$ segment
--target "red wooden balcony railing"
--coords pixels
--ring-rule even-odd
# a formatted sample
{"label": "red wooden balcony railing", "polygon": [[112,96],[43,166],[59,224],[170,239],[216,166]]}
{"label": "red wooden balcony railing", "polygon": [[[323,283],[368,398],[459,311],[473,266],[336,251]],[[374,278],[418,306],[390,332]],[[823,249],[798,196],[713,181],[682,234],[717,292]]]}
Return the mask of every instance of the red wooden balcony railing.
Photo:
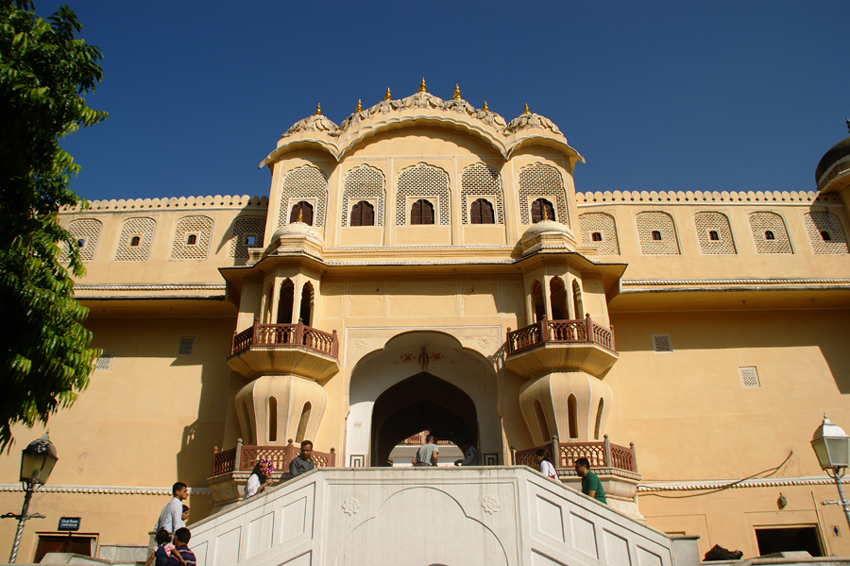
{"label": "red wooden balcony railing", "polygon": [[256,319],[253,326],[239,333],[235,332],[232,341],[231,355],[235,355],[253,346],[297,346],[301,347],[338,358],[339,344],[336,329],[330,334],[305,325],[300,318],[298,324],[261,324]]}
{"label": "red wooden balcony railing", "polygon": [[[212,471],[211,475],[215,476],[234,471],[251,471],[258,462],[264,458],[270,460],[274,466],[275,472],[287,472],[291,461],[300,453],[300,447],[295,445],[290,438],[286,446],[245,446],[239,438],[236,448],[220,451],[215,447],[213,452]],[[312,451],[312,459],[316,467],[335,467],[335,449],[331,448],[329,453]]]}
{"label": "red wooden balcony railing", "polygon": [[[637,473],[637,468],[634,443],[630,443],[629,448],[610,443],[606,433],[603,442],[576,442],[560,443],[554,436],[552,442],[545,445],[517,451],[512,449],[512,458],[514,465],[526,465],[534,468],[533,457],[538,449],[546,449],[546,458],[555,465],[556,469],[564,469],[573,470],[576,459],[587,458],[592,468],[614,468],[630,472]],[[557,458],[551,458],[554,449],[557,453]]]}
{"label": "red wooden balcony railing", "polygon": [[593,343],[609,350],[615,352],[614,332],[613,327],[607,328],[593,321],[588,314],[584,320],[549,320],[545,318],[535,323],[515,331],[508,328],[506,345],[508,356],[545,343]]}

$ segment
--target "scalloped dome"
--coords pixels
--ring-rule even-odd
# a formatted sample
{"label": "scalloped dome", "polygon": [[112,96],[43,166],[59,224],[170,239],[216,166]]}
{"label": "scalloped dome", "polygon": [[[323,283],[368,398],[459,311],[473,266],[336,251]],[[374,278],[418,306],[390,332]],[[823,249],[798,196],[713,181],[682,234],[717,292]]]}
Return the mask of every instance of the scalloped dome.
{"label": "scalloped dome", "polygon": [[311,226],[302,222],[294,222],[280,228],[274,232],[270,240],[269,247],[276,247],[281,239],[289,239],[293,237],[305,237],[314,239],[323,244],[322,236]]}
{"label": "scalloped dome", "polygon": [[822,176],[826,173],[833,164],[846,156],[850,155],[850,135],[837,143],[824,154],[817,166],[815,174],[815,181],[819,184]]}
{"label": "scalloped dome", "polygon": [[543,220],[529,227],[522,235],[522,240],[544,233],[560,233],[569,235],[571,230],[565,225],[556,221],[550,220]]}
{"label": "scalloped dome", "polygon": [[297,122],[290,127],[281,137],[286,137],[291,135],[300,131],[317,131],[326,132],[330,135],[337,135],[338,126],[332,121],[320,114],[314,114]]}

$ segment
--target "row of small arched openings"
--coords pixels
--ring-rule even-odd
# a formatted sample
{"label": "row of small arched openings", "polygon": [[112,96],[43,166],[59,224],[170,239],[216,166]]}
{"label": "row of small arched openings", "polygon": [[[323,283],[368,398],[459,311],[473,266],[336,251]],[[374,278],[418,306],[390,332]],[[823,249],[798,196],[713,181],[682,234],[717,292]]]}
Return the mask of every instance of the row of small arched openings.
{"label": "row of small arched openings", "polygon": [[[480,198],[473,201],[470,205],[470,224],[495,224],[495,212],[493,204],[489,199]],[[426,199],[418,199],[411,206],[409,220],[411,225],[435,225],[434,204]],[[355,227],[375,225],[374,205],[364,200],[352,206],[349,226]],[[532,202],[531,211],[533,224],[545,219],[556,220],[554,206],[548,199],[538,198]],[[313,226],[313,205],[306,201],[299,201],[292,207],[290,215],[290,223],[301,222]]]}
{"label": "row of small arched openings", "polygon": [[[556,276],[552,278],[549,285],[550,289],[550,301],[551,319],[556,320],[569,319],[569,307],[568,300],[572,300],[574,319],[578,320],[584,317],[584,311],[581,288],[575,279],[572,283],[572,292],[568,295],[567,288],[562,278]],[[535,321],[540,322],[546,315],[544,294],[542,285],[539,280],[534,280],[531,289]]]}
{"label": "row of small arched openings", "polygon": [[[567,419],[569,436],[571,440],[579,439],[577,407],[577,400],[574,394],[569,394],[567,401]],[[534,411],[539,429],[543,439],[546,440],[551,439],[553,435],[550,430],[541,404],[539,400],[535,399],[533,403],[534,407]],[[598,405],[595,421],[593,440],[599,440],[601,432],[601,428],[604,405],[604,399],[600,399]]]}
{"label": "row of small arched openings", "polygon": [[[278,438],[278,423],[277,419],[278,403],[276,397],[270,396],[267,401],[268,437],[267,442],[272,443],[277,442]],[[312,404],[308,401],[303,405],[296,434],[295,442],[300,444],[304,439],[312,410]],[[243,418],[246,424],[246,440],[248,445],[253,445],[256,434],[253,428],[247,403],[243,402],[242,410],[243,412]],[[257,444],[261,440],[257,438]]]}
{"label": "row of small arched openings", "polygon": [[[294,312],[295,284],[291,279],[287,279],[281,284],[278,296],[278,306],[276,324],[290,324],[294,323],[293,316]],[[304,324],[308,326],[312,325],[312,320],[314,296],[314,289],[312,283],[308,281],[302,286],[301,291],[300,311],[296,320],[300,319]],[[272,286],[268,291],[266,302],[266,321],[270,322],[273,315],[274,290]]]}

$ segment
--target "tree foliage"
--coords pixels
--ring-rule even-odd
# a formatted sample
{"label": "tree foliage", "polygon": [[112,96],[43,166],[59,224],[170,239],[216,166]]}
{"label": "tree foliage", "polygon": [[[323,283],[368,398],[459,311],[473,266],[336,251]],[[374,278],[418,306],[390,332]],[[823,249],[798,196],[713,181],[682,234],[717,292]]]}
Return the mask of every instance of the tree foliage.
{"label": "tree foliage", "polygon": [[70,177],[80,169],[71,156],[58,145],[60,139],[84,126],[91,126],[105,119],[106,113],[90,109],[81,95],[93,90],[102,77],[100,50],[74,35],[83,29],[74,13],[65,5],[46,20],[36,16],[31,0],[0,0],[0,227],[0,298],[6,338],[0,348],[0,371],[3,377],[0,398],[0,451],[11,448],[13,424],[22,423],[31,426],[45,422],[61,407],[69,407],[86,387],[99,351],[87,348],[92,335],[82,324],[89,311],[73,298],[73,277],[82,277],[85,272],[77,244],[58,221],[59,208],[76,206],[80,200],[69,187]]}

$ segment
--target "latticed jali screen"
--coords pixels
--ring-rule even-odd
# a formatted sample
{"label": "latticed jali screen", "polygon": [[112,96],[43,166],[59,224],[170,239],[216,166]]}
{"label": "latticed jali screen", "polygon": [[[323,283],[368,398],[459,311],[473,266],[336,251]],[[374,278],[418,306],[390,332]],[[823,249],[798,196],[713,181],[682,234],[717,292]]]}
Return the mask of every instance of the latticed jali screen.
{"label": "latticed jali screen", "polygon": [[557,169],[551,166],[540,163],[535,163],[520,170],[518,177],[520,210],[521,222],[526,225],[531,223],[529,210],[531,202],[540,196],[554,201],[556,210],[556,218],[551,220],[555,220],[568,226],[570,225],[563,180]]}
{"label": "latticed jali screen", "polygon": [[[70,223],[67,228],[71,234],[75,242],[83,242],[80,252],[81,259],[84,261],[89,261],[93,260],[102,226],[100,221],[93,219],[80,219]],[[68,259],[70,251],[66,249],[63,253],[61,257],[63,261]]]}
{"label": "latticed jali screen", "polygon": [[[156,223],[152,218],[131,218],[126,220],[122,226],[121,234],[116,249],[114,261],[146,261],[149,257]],[[139,243],[135,246],[131,245],[134,236],[139,236]]]}
{"label": "latticed jali screen", "polygon": [[[837,217],[826,212],[821,213],[806,213],[804,216],[804,223],[812,245],[813,250],[815,254],[848,254],[848,249],[845,234],[840,222]],[[825,240],[822,232],[826,232],[831,239]]]}
{"label": "latticed jali screen", "polygon": [[[636,215],[636,223],[642,255],[680,255],[674,224],[671,216],[663,212],[643,212]],[[653,232],[660,234],[660,239],[653,239]]]}
{"label": "latticed jali screen", "polygon": [[323,227],[325,222],[327,194],[327,179],[323,171],[313,166],[304,166],[292,170],[284,178],[280,193],[280,210],[278,220],[278,228],[289,224],[289,211],[290,203],[302,200],[310,200],[315,199],[316,206],[313,225],[319,227]]}
{"label": "latticed jali screen", "polygon": [[[712,255],[732,255],[736,254],[736,250],[731,231],[729,220],[724,214],[715,212],[699,212],[694,215],[694,222],[701,251],[703,254]],[[717,239],[712,239],[713,235]]]}
{"label": "latticed jali screen", "polygon": [[780,215],[770,212],[759,212],[750,214],[749,220],[756,248],[758,253],[767,254],[791,254],[792,250],[783,219]]}
{"label": "latticed jali screen", "polygon": [[383,226],[384,210],[384,187],[385,181],[383,173],[377,169],[367,166],[363,166],[352,170],[346,175],[342,202],[341,225],[345,227],[350,225],[350,208],[360,200],[366,199],[375,200],[374,226]]}
{"label": "latticed jali screen", "polygon": [[[212,234],[213,222],[211,218],[204,216],[187,216],[178,220],[172,245],[171,260],[189,260],[206,259]],[[188,241],[190,236],[195,236],[192,242]]]}
{"label": "latticed jali screen", "polygon": [[[611,215],[603,213],[587,213],[579,216],[579,222],[582,240],[583,244],[595,247],[599,255],[619,255],[620,251],[618,241],[618,237],[615,220]],[[598,233],[601,240],[593,241],[593,233]]]}
{"label": "latticed jali screen", "polygon": [[229,255],[231,258],[248,259],[248,244],[245,239],[249,236],[255,236],[255,241],[252,247],[257,247],[262,246],[264,240],[265,218],[257,216],[240,216],[233,221],[232,232]]}
{"label": "latticed jali screen", "polygon": [[397,186],[396,207],[396,225],[402,226],[407,224],[408,204],[408,197],[420,198],[428,200],[437,208],[437,220],[439,225],[450,225],[450,199],[448,175],[443,170],[436,167],[424,164],[406,169],[399,173]]}
{"label": "latticed jali screen", "polygon": [[491,197],[495,205],[495,224],[504,224],[502,187],[501,178],[496,170],[482,163],[477,163],[464,169],[462,175],[461,201],[463,205],[462,210],[462,224],[470,224],[469,210],[472,203],[476,198],[483,196]]}

